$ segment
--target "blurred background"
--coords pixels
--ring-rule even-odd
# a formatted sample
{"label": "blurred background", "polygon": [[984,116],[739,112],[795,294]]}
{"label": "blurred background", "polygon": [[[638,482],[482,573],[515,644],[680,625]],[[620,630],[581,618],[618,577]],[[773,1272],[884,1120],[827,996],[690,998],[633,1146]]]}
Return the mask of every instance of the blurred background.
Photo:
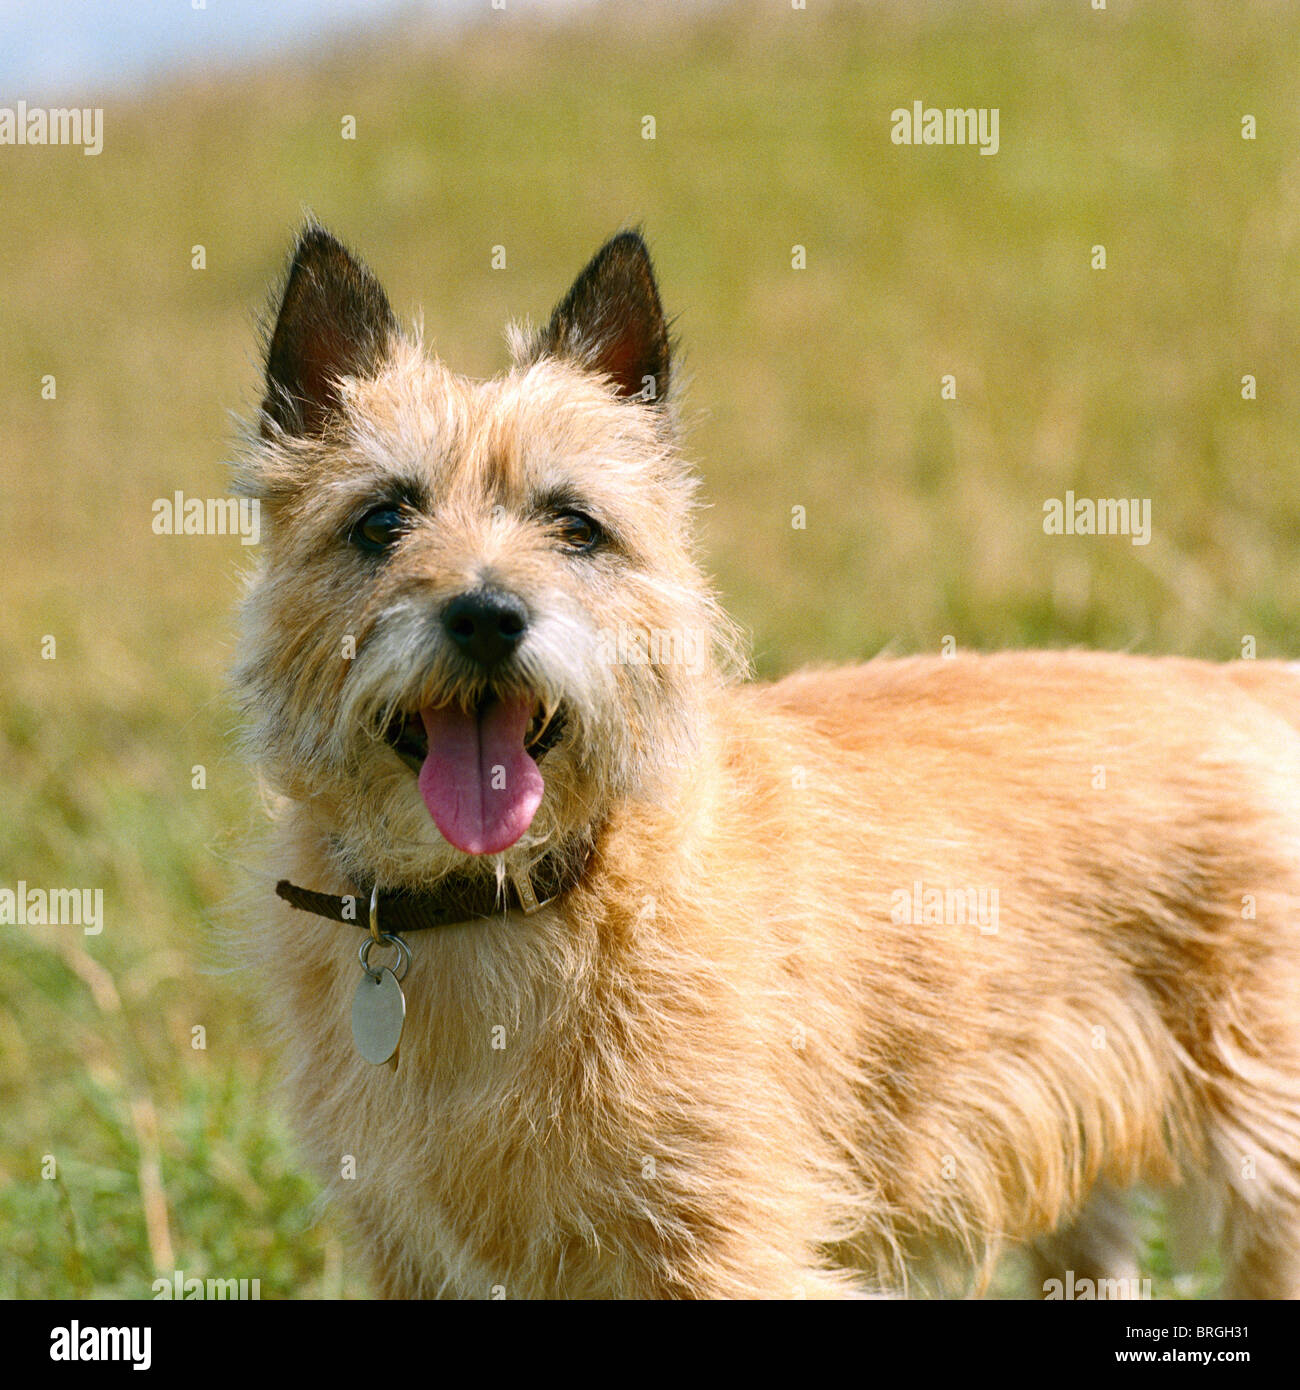
{"label": "blurred background", "polygon": [[[105,930],[0,925],[0,1297],[146,1297],[156,1276],[259,1278],[263,1298],[365,1295],[365,1275],[340,1224],[321,1210],[273,1102],[274,1059],[211,940],[245,840],[260,818],[224,686],[245,549],[236,537],[154,535],[155,498],[223,496],[236,424],[259,400],[258,321],[305,207],[368,258],[403,316],[423,306],[428,337],[455,367],[484,376],[503,366],[506,318],[544,315],[603,237],[631,222],[645,228],[685,353],[687,444],[704,477],[703,544],[726,603],[751,633],[757,671],[957,646],[1074,645],[1215,657],[1300,655],[1300,341],[1300,8],[1282,3],[944,3],[913,0],[633,4],[289,4],[19,4],[0,18],[0,104],[103,107],[103,150],[0,145],[0,459],[6,556],[0,571],[0,886],[102,887]],[[999,109],[1000,151],[892,145],[890,112],[914,103]],[[1044,535],[1043,504],[1066,494],[1151,500],[1152,539]],[[1145,1263],[1160,1295],[1203,1293],[1215,1271],[1174,1284],[1155,1220]]]}

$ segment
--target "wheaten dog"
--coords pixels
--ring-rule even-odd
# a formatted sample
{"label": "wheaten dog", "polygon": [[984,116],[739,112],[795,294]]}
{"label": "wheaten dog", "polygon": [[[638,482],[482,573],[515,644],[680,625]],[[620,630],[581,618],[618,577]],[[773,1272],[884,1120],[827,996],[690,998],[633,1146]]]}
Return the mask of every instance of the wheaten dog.
{"label": "wheaten dog", "polygon": [[[297,1128],[363,1237],[385,1295],[787,1297],[917,1289],[930,1271],[961,1270],[978,1290],[999,1253],[1019,1243],[1037,1250],[1043,1279],[1127,1280],[1136,1274],[1121,1194],[1135,1183],[1178,1188],[1221,1226],[1230,1293],[1267,1297],[1300,1295],[1300,677],[1283,665],[1051,653],[900,659],[752,685],[692,548],[692,478],[673,431],[668,337],[645,245],[626,232],[600,250],[541,332],[513,334],[514,367],[486,383],[456,376],[402,332],[372,274],[317,226],[302,233],[268,351],[266,402],[241,470],[242,489],[261,500],[268,538],[245,605],[238,682],[277,824],[248,945],[283,1047]],[[374,894],[380,936],[359,962]]]}

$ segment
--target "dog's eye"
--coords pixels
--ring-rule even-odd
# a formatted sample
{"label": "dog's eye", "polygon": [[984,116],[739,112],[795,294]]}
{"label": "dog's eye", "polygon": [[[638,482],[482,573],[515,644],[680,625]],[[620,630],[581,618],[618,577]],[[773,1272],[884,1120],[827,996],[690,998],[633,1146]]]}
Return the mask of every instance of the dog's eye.
{"label": "dog's eye", "polygon": [[388,549],[397,541],[407,528],[407,520],[403,512],[390,506],[381,506],[370,511],[355,524],[349,534],[349,541],[363,551],[370,554],[378,554]]}
{"label": "dog's eye", "polygon": [[604,536],[598,523],[584,514],[575,511],[563,512],[555,518],[555,528],[562,542],[567,546],[578,551],[588,551],[594,548]]}

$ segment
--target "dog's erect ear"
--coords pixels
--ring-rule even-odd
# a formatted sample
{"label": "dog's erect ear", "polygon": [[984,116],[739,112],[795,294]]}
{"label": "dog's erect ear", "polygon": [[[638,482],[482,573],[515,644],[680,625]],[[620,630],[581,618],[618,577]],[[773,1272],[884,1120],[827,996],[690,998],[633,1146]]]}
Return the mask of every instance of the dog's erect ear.
{"label": "dog's erect ear", "polygon": [[609,376],[620,395],[648,401],[662,401],[668,395],[671,351],[668,331],[649,253],[639,233],[625,230],[607,242],[582,271],[532,346],[535,354],[562,357]]}
{"label": "dog's erect ear", "polygon": [[273,421],[289,434],[307,436],[319,435],[338,402],[336,380],[343,376],[369,376],[377,372],[400,329],[385,294],[374,274],[327,231],[312,222],[300,234],[267,353],[265,398],[262,403],[263,423]]}

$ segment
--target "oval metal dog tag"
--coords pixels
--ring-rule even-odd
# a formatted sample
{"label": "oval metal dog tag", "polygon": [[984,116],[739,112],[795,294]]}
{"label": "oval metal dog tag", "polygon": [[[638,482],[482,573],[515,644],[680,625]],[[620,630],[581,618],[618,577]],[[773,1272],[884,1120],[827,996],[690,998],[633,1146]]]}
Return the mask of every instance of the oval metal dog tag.
{"label": "oval metal dog tag", "polygon": [[403,1029],[406,1009],[405,998],[397,978],[389,968],[383,967],[378,972],[377,978],[367,973],[360,980],[353,1000],[352,1023],[355,1042],[362,1057],[376,1065],[381,1065],[389,1061],[397,1051]]}

